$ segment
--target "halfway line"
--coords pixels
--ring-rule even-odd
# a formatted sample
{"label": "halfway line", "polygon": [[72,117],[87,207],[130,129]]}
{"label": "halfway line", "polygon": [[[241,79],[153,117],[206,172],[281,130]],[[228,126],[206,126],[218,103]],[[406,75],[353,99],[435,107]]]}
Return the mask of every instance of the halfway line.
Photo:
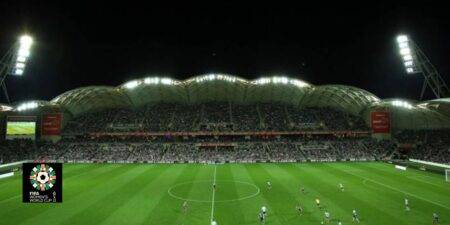
{"label": "halfway line", "polygon": [[211,217],[210,222],[212,222],[214,218],[213,219],[214,215],[214,207],[215,195],[215,191],[216,175],[216,171],[217,167],[215,164],[214,169],[214,175],[212,191],[211,209]]}

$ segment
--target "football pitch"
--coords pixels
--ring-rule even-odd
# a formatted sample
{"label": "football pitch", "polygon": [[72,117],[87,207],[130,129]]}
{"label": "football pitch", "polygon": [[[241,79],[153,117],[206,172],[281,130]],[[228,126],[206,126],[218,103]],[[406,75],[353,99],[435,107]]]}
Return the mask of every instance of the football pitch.
{"label": "football pitch", "polygon": [[[432,224],[432,213],[437,212],[440,217],[440,224],[450,224],[450,183],[445,182],[444,176],[428,172],[410,169],[403,171],[396,170],[392,164],[371,162],[361,163],[349,163],[226,164],[220,165],[188,164],[64,164],[63,203],[47,204],[26,204],[21,202],[22,183],[20,175],[0,180],[0,224],[60,225],[67,224],[102,224],[107,225],[140,224],[209,225],[213,217],[221,225],[244,225],[259,224],[258,214],[261,207],[266,205],[268,212],[266,225],[321,224],[326,210],[331,213],[331,224],[337,224],[338,218],[344,225],[352,223],[352,210],[356,209],[362,224],[384,225],[417,224]],[[299,215],[295,208],[298,203],[304,208],[303,215]],[[404,198],[409,198],[410,211],[405,211]],[[319,210],[315,203],[316,198],[320,199],[323,209]],[[188,202],[187,213],[183,212],[182,205],[184,201]],[[339,183],[344,184],[344,192],[339,189]],[[271,181],[272,189],[267,188],[267,181]],[[305,193],[300,192],[300,187],[305,187]],[[211,188],[216,182],[216,189]]]}

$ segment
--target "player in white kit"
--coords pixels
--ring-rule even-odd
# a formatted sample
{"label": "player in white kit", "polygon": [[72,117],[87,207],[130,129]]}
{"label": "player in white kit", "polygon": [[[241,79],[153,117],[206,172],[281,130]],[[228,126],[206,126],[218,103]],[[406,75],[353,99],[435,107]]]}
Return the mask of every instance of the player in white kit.
{"label": "player in white kit", "polygon": [[188,209],[188,202],[186,201],[184,201],[182,207],[184,213],[186,214]]}
{"label": "player in white kit", "polygon": [[264,206],[261,207],[261,211],[265,216],[267,213],[267,208]]}
{"label": "player in white kit", "polygon": [[359,219],[358,215],[355,209],[352,211],[352,221],[355,222],[355,220],[358,224],[360,222]]}
{"label": "player in white kit", "polygon": [[327,211],[325,211],[324,215],[324,219],[326,223],[329,223],[331,219],[331,216],[329,212]]}
{"label": "player in white kit", "polygon": [[409,202],[410,201],[406,198],[404,199],[405,209],[406,211],[410,211]]}
{"label": "player in white kit", "polygon": [[342,183],[339,183],[339,187],[342,192],[344,192],[344,187]]}

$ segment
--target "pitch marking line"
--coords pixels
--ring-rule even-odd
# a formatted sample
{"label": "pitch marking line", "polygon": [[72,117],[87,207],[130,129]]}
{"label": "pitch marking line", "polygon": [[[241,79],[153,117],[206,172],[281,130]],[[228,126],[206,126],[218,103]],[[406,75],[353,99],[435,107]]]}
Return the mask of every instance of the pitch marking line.
{"label": "pitch marking line", "polygon": [[444,205],[421,197],[414,194],[409,193],[398,189],[394,187],[384,184],[368,178],[363,177],[359,175],[354,174],[344,170],[341,171],[345,171],[344,172],[357,177],[361,178],[361,179],[370,181],[377,184],[385,187],[392,190],[403,193],[403,194],[411,196],[416,198],[433,204],[444,208],[450,210],[450,207]]}
{"label": "pitch marking line", "polygon": [[211,209],[211,217],[210,222],[212,223],[214,215],[214,208],[215,194],[215,190],[216,178],[217,166],[215,166],[214,169],[214,177],[213,182],[212,195],[211,206],[212,204]]}
{"label": "pitch marking line", "polygon": [[[244,196],[239,198],[224,200],[216,200],[213,202],[218,203],[231,202],[244,200],[255,197],[255,196],[259,195],[260,191],[260,188],[253,184],[248,182],[233,180],[221,180],[217,181],[216,179],[216,182],[223,183],[235,183],[244,184],[252,187],[255,189],[255,193]],[[173,193],[173,189],[177,187],[185,184],[196,183],[206,183],[209,185],[211,182],[211,180],[201,180],[197,181],[191,181],[187,182],[179,183],[169,188],[167,192],[172,197],[179,200],[192,202],[207,203],[211,203],[211,200],[202,200],[187,198],[180,197]]]}
{"label": "pitch marking line", "polygon": [[430,182],[422,179],[420,179],[424,177],[422,176],[416,175],[412,175],[410,176],[406,176],[407,178],[418,181],[424,183],[425,183],[441,188],[447,189],[450,187],[446,186],[442,186],[435,183]]}

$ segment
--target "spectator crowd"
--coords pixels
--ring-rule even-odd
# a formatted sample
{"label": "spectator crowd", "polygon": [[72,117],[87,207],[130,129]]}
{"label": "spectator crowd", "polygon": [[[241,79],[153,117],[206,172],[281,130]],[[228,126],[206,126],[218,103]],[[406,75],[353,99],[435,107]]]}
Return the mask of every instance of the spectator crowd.
{"label": "spectator crowd", "polygon": [[[23,160],[39,160],[117,162],[246,162],[270,161],[285,162],[308,161],[367,160],[389,159],[393,157],[412,158],[444,163],[450,163],[450,131],[404,131],[393,134],[392,140],[378,141],[369,137],[333,136],[333,131],[369,131],[362,118],[329,108],[297,108],[289,105],[261,103],[257,104],[208,103],[194,105],[183,105],[162,103],[142,107],[138,109],[113,109],[83,115],[69,122],[63,132],[63,139],[55,143],[26,140],[3,140],[0,144],[0,163],[5,163]],[[139,132],[220,131],[329,131],[324,135],[282,136],[261,137],[257,136],[207,136],[185,137],[149,137],[143,138],[134,136],[104,137],[92,137],[89,133],[116,132]],[[406,150],[401,146],[409,146]]]}

